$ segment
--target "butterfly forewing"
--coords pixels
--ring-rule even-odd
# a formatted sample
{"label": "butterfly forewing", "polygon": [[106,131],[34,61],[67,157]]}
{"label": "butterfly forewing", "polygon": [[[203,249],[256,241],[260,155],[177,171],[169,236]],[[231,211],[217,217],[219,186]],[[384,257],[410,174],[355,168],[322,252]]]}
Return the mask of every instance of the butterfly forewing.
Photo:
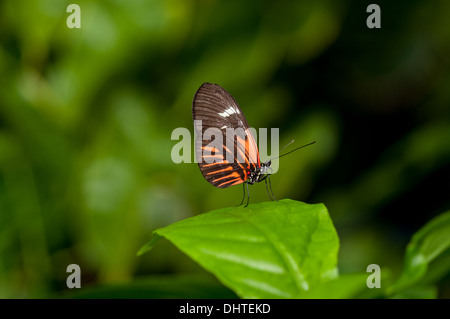
{"label": "butterfly forewing", "polygon": [[240,108],[232,96],[220,86],[209,83],[204,83],[195,94],[193,104],[193,112],[194,126],[196,133],[196,150],[197,160],[201,171],[206,180],[214,186],[224,188],[245,182],[248,177],[248,172],[260,166],[259,154],[256,143],[250,131],[246,120]]}

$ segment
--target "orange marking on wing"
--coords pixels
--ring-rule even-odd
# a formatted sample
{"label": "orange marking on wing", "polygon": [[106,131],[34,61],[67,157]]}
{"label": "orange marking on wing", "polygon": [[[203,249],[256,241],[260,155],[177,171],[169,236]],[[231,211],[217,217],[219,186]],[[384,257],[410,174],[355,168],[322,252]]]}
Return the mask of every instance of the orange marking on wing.
{"label": "orange marking on wing", "polygon": [[221,173],[227,171],[233,170],[233,167],[229,166],[228,167],[223,169],[211,172],[205,175],[208,175]]}
{"label": "orange marking on wing", "polygon": [[244,181],[247,180],[248,176],[248,170],[241,166],[241,167],[243,171],[245,176],[244,177]]}
{"label": "orange marking on wing", "polygon": [[239,184],[244,182],[245,180],[240,179],[235,182],[229,185],[231,186]]}
{"label": "orange marking on wing", "polygon": [[216,165],[221,165],[225,163],[229,163],[225,161],[221,163],[213,162],[215,163],[210,163],[202,164],[202,167],[208,167]]}
{"label": "orange marking on wing", "polygon": [[229,186],[235,185],[241,183],[245,181],[240,178],[235,178],[237,179],[230,180],[222,183],[216,186],[220,187],[226,184],[232,183]]}
{"label": "orange marking on wing", "polygon": [[234,177],[236,178],[240,178],[240,176],[237,172],[233,172],[233,173],[227,175],[220,178],[214,180],[214,182],[216,182],[226,178]]}
{"label": "orange marking on wing", "polygon": [[224,158],[222,155],[203,155],[202,158],[202,162],[207,162],[206,159],[211,158],[209,159],[214,159],[213,162],[214,163],[210,163],[204,164],[204,166],[214,164],[221,164],[228,163]]}

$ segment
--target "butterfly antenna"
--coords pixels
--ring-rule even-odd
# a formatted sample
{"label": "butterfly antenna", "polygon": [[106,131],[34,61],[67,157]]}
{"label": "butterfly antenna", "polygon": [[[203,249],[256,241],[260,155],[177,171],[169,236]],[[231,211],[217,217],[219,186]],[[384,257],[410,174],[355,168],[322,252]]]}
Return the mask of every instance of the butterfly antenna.
{"label": "butterfly antenna", "polygon": [[294,142],[294,139],[292,140],[281,149],[278,153],[280,153],[288,146]]}
{"label": "butterfly antenna", "polygon": [[[297,150],[305,147],[316,143],[316,141],[313,141],[313,142],[306,144],[302,146],[298,147],[293,150],[290,151],[286,153],[276,157],[272,159],[271,160],[279,158],[289,154]],[[293,140],[290,142],[280,150],[280,152],[289,145],[295,141]]]}
{"label": "butterfly antenna", "polygon": [[[279,150],[278,154],[279,154],[288,146],[294,142],[294,139],[292,140],[283,147],[281,148],[283,149]],[[278,158],[278,155],[277,157],[273,158],[270,159],[270,160]]]}

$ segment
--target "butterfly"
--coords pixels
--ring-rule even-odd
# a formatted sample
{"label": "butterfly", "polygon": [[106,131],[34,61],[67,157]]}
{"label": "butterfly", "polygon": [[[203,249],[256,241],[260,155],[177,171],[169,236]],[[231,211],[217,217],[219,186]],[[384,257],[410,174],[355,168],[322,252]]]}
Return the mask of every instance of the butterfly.
{"label": "butterfly", "polygon": [[245,199],[247,190],[247,201],[245,208],[249,203],[249,193],[248,186],[260,182],[265,181],[267,193],[272,200],[276,200],[272,190],[270,178],[271,169],[271,160],[261,163],[258,148],[243,112],[233,97],[219,85],[205,82],[200,87],[194,95],[192,111],[196,136],[195,147],[198,164],[204,178],[212,185],[219,188],[226,188],[234,185],[243,184],[244,196],[241,202],[238,206],[242,205]]}

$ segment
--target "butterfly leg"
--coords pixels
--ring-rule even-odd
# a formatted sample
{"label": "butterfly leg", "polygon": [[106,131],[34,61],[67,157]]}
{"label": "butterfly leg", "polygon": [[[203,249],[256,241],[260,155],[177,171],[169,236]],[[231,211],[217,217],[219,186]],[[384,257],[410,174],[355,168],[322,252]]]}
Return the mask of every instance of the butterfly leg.
{"label": "butterfly leg", "polygon": [[244,181],[243,186],[243,191],[244,195],[242,200],[240,204],[236,205],[236,207],[238,207],[242,205],[245,199],[245,184],[246,184]]}
{"label": "butterfly leg", "polygon": [[269,182],[269,186],[271,194],[272,194],[271,198],[273,198],[272,200],[278,201],[275,197],[273,193],[272,187],[271,185],[270,174],[268,177]]}
{"label": "butterfly leg", "polygon": [[272,197],[271,193],[269,192],[267,180],[266,178],[265,181],[266,190],[269,196],[272,201],[274,200]]}
{"label": "butterfly leg", "polygon": [[247,202],[245,206],[243,207],[247,207],[249,203],[249,196],[250,198],[249,193],[248,183],[244,183],[248,186],[246,186],[247,188]]}

